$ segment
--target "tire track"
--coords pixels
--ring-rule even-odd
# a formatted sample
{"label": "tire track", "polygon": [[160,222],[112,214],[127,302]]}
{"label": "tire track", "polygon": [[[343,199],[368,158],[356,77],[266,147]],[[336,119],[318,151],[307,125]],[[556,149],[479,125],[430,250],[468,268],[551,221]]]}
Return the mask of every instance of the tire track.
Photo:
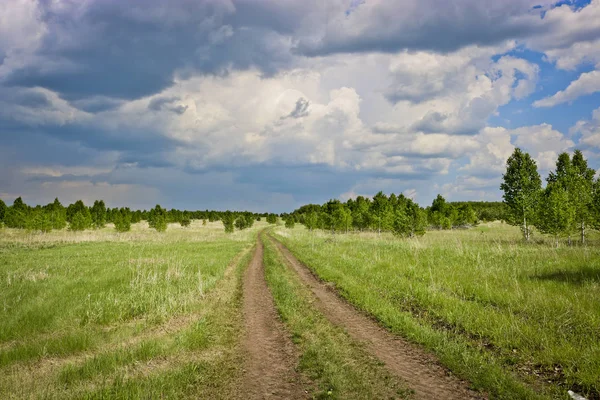
{"label": "tire track", "polygon": [[466,383],[451,375],[448,370],[442,367],[433,356],[414,345],[382,328],[375,322],[341,298],[332,288],[321,281],[280,242],[269,235],[269,239],[273,241],[289,266],[299,275],[301,279],[311,290],[316,297],[315,306],[333,323],[344,328],[352,338],[364,344],[367,350],[385,364],[389,371],[403,379],[414,392],[417,399],[485,399],[485,395],[469,390]]}
{"label": "tire track", "polygon": [[277,314],[272,296],[266,284],[263,260],[263,245],[259,238],[253,258],[245,272],[243,287],[243,308],[246,332],[244,340],[244,345],[248,355],[246,362],[243,386],[243,397],[253,399],[265,399],[269,398],[288,399],[301,399],[307,397],[306,392],[302,389],[301,376],[295,369],[298,359],[295,353],[294,346]]}

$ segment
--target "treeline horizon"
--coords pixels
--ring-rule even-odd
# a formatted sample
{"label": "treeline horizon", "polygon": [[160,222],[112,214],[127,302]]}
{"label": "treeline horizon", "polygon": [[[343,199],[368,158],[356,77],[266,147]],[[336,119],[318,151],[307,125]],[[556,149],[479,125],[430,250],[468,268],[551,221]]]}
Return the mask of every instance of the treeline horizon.
{"label": "treeline horizon", "polygon": [[[216,221],[230,221],[241,230],[252,225],[250,221],[275,216],[277,219],[277,214],[269,213],[254,213],[246,211],[235,211],[197,210],[193,211],[173,209],[168,210],[158,205],[149,210],[132,210],[128,207],[119,207],[111,208],[106,206],[104,200],[95,200],[92,206],[87,206],[81,199],[65,207],[56,197],[54,202],[44,205],[28,206],[19,196],[10,207],[0,198],[0,226],[46,232],[68,228],[73,231],[80,231],[88,229],[99,229],[105,227],[107,223],[112,223],[117,231],[125,232],[130,230],[132,224],[147,220],[150,227],[163,232],[169,223],[179,223],[185,227],[190,225],[191,220]],[[246,221],[242,223],[237,220]]]}
{"label": "treeline horizon", "polygon": [[44,206],[28,207],[19,196],[10,207],[0,199],[0,227],[4,226],[45,232],[66,228],[75,231],[102,227],[111,222],[119,232],[129,231],[132,223],[147,221],[150,227],[160,231],[167,230],[167,223],[179,223],[185,227],[190,225],[191,220],[222,221],[226,233],[248,228],[264,217],[268,223],[275,224],[280,216],[289,229],[299,222],[311,230],[319,229],[332,232],[370,231],[389,232],[401,237],[421,236],[429,229],[451,229],[471,226],[481,222],[500,220],[520,227],[525,241],[530,241],[534,226],[539,232],[553,236],[557,246],[559,237],[566,237],[571,244],[573,235],[578,234],[580,242],[585,243],[587,229],[600,230],[600,177],[596,177],[596,171],[588,166],[587,161],[580,150],[575,150],[572,156],[565,151],[558,156],[555,170],[549,173],[544,188],[534,159],[517,147],[507,161],[500,188],[503,192],[503,202],[469,201],[449,202],[440,194],[425,208],[402,194],[387,195],[380,191],[371,198],[360,196],[343,202],[334,198],[323,204],[306,204],[290,213],[255,213],[247,211],[192,211],[163,208],[159,205],[149,210],[132,210],[126,207],[108,209],[103,200],[97,200],[89,208],[80,200],[65,207],[57,200]]}
{"label": "treeline horizon", "polygon": [[[331,200],[323,205],[310,204],[302,206],[291,213],[258,213],[245,211],[190,210],[166,209],[158,205],[149,210],[133,210],[128,207],[106,207],[104,200],[95,200],[93,205],[88,206],[80,199],[66,206],[57,198],[50,204],[33,206],[27,205],[20,196],[9,206],[0,198],[0,226],[44,232],[65,229],[76,231],[104,228],[108,223],[114,224],[117,231],[125,232],[130,230],[131,225],[146,220],[151,227],[163,232],[169,223],[179,223],[183,226],[189,226],[192,220],[201,220],[210,222],[222,221],[226,231],[231,232],[233,228],[244,229],[252,226],[254,221],[263,219],[274,224],[280,216],[289,227],[297,222],[310,225],[311,229],[319,228],[335,231],[355,229],[361,230],[370,229],[381,231],[394,231],[392,211],[398,216],[398,204],[405,202],[410,216],[407,222],[411,226],[402,228],[396,223],[396,232],[400,234],[403,229],[410,235],[417,234],[425,228],[447,229],[481,221],[503,220],[507,210],[503,202],[470,201],[448,202],[439,194],[431,206],[424,209],[412,200],[400,195],[391,194],[389,198],[381,192],[371,198],[360,196],[342,203],[338,200]],[[308,209],[317,212],[317,219],[311,226],[309,217],[307,222],[305,214]],[[381,216],[369,216],[369,211],[375,212],[375,207]],[[364,205],[373,204],[374,210],[366,210]],[[425,220],[419,216],[419,212],[426,212]],[[350,210],[350,216],[345,215],[344,207]]]}
{"label": "treeline horizon", "polygon": [[505,219],[508,211],[506,205],[501,202],[469,201],[448,202],[439,193],[430,206],[424,208],[420,206],[413,200],[403,195],[391,193],[389,196],[380,191],[373,198],[361,196],[342,202],[336,199],[332,199],[322,205],[310,204],[302,206],[289,214],[281,214],[287,226],[297,222],[304,224],[309,230],[320,229],[335,232],[364,231],[391,232],[398,236],[410,237],[423,235],[427,229],[449,229],[472,226],[480,222],[486,222]]}

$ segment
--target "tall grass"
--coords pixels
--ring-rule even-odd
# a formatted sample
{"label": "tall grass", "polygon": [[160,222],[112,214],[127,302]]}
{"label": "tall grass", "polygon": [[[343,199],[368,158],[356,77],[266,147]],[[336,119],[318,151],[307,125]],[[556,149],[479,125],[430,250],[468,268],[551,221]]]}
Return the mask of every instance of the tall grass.
{"label": "tall grass", "polygon": [[310,233],[301,228],[290,231],[279,229],[279,238],[323,279],[333,282],[348,300],[372,314],[391,330],[428,347],[438,354],[443,362],[460,375],[497,397],[533,397],[528,387],[552,397],[565,396],[568,388],[596,399],[600,390],[600,251],[598,246],[556,248],[542,240],[532,244],[521,243],[518,230],[496,223],[464,231],[430,232],[421,239],[403,240],[371,234],[334,236],[322,233]]}
{"label": "tall grass", "polygon": [[[139,225],[129,234],[116,234],[110,229],[75,234],[65,231],[41,235],[6,229],[0,232],[0,388],[0,398],[71,398],[86,397],[147,398],[155,396],[175,398],[229,396],[233,393],[241,360],[238,345],[241,327],[240,290],[240,272],[249,260],[250,248],[256,238],[257,229],[226,235],[215,225],[206,227],[196,224],[188,229],[171,229],[162,235]],[[198,371],[204,371],[204,376],[197,376]]]}

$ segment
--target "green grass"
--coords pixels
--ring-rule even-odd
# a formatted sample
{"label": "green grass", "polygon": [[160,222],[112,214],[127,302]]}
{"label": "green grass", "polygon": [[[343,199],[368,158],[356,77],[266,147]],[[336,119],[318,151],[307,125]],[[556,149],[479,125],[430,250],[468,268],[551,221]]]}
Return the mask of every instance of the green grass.
{"label": "green grass", "polygon": [[242,361],[239,341],[242,329],[241,300],[241,274],[249,261],[257,229],[225,235],[216,223],[204,228],[196,222],[187,230],[171,229],[162,235],[139,225],[130,234],[116,235],[111,229],[73,234],[69,232],[53,232],[47,235],[31,235],[23,231],[3,230],[0,234],[0,398],[222,398],[232,396],[238,389]]}
{"label": "green grass", "polygon": [[478,388],[488,391],[495,398],[565,397],[568,388],[593,397],[600,392],[600,252],[599,246],[553,248],[551,242],[540,240],[532,244],[522,244],[517,229],[496,223],[469,230],[446,232],[429,232],[421,239],[401,240],[386,235],[362,234],[332,236],[324,233],[311,234],[301,227],[293,230],[277,229],[278,237],[303,261],[325,280],[335,283],[339,291],[351,302],[375,316],[387,328],[433,350],[447,366]]}
{"label": "green grass", "polygon": [[263,234],[263,241],[265,245],[264,260],[267,281],[273,295],[277,309],[299,348],[300,352],[300,368],[317,386],[314,394],[316,398],[359,399],[409,398],[410,396],[404,385],[388,373],[381,364],[367,354],[363,348],[348,337],[342,329],[333,325],[312,305],[313,295],[299,280],[298,276],[287,267],[273,244]]}

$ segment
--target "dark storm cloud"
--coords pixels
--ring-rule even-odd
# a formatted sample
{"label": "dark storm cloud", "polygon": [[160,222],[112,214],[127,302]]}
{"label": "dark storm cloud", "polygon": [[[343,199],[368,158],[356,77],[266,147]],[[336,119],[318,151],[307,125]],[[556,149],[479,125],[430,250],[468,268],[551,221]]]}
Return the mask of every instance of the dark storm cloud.
{"label": "dark storm cloud", "polygon": [[[404,0],[361,5],[348,14],[348,2],[296,2],[235,0],[231,1],[178,1],[165,6],[165,2],[133,0],[129,1],[104,0],[79,3],[38,2],[40,18],[46,28],[39,47],[35,52],[36,62],[12,70],[3,79],[3,84],[8,86],[43,87],[60,93],[63,98],[73,101],[92,96],[125,99],[135,99],[157,93],[172,85],[177,77],[184,78],[197,74],[225,74],[232,69],[256,68],[268,76],[291,66],[294,59],[291,49],[295,46],[295,53],[310,56],[340,53],[426,49],[441,51],[449,51],[471,44],[493,44],[509,38],[523,37],[542,29],[535,23],[540,11],[532,12],[524,1],[509,0],[500,4],[470,0],[452,2]],[[92,105],[91,112],[98,112]]]}
{"label": "dark storm cloud", "polygon": [[385,52],[396,52],[403,49],[448,52],[473,44],[484,46],[497,44],[504,40],[522,38],[545,32],[549,27],[541,23],[541,11],[532,9],[533,1],[511,0],[499,2],[492,2],[469,0],[461,0],[449,2],[434,0],[400,0],[394,1],[362,4],[347,16],[340,17],[339,12],[330,15],[325,33],[319,37],[302,38],[295,49],[300,54],[311,56],[319,56],[336,53]]}
{"label": "dark storm cloud", "polygon": [[60,7],[48,2],[39,2],[41,19],[47,25],[47,31],[35,55],[52,64],[54,68],[47,68],[44,62],[15,69],[4,78],[4,86],[44,87],[59,93],[66,99],[75,100],[94,95],[127,99],[135,99],[156,93],[173,84],[177,70],[184,76],[194,72],[214,74],[226,73],[229,68],[240,69],[256,67],[268,74],[275,72],[279,66],[289,61],[289,52],[279,35],[260,26],[244,26],[242,18],[235,28],[225,24],[225,17],[236,12],[235,7],[223,1],[178,2],[168,7],[158,1],[125,1],[109,0],[90,2],[83,6],[69,3]]}
{"label": "dark storm cloud", "polygon": [[[94,124],[77,123],[55,124],[46,124],[42,126],[32,125],[14,120],[0,118],[0,129],[3,133],[0,137],[0,143],[19,143],[23,145],[21,137],[36,137],[52,139],[66,143],[75,143],[82,147],[98,151],[110,152],[114,151],[129,154],[129,159],[134,160],[136,153],[141,161],[150,157],[162,154],[182,145],[178,140],[164,136],[161,132],[140,128],[123,127],[110,129]],[[36,148],[37,142],[32,142],[20,149],[22,152],[26,152],[28,147]]]}

